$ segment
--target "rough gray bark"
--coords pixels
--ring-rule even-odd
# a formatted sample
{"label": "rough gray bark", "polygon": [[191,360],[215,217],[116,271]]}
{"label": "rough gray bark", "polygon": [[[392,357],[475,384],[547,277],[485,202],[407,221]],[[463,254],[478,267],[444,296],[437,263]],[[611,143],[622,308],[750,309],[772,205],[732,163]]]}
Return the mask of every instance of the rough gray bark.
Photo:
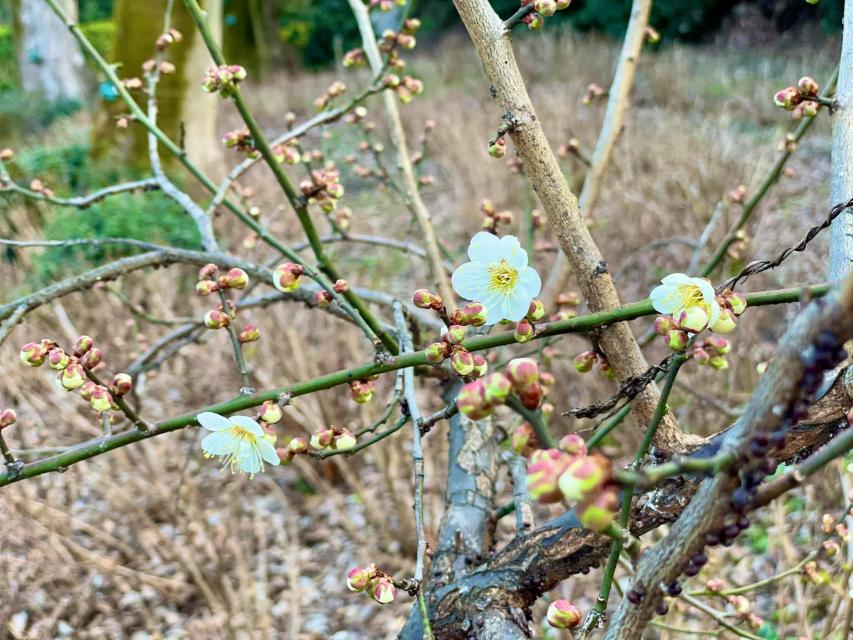
{"label": "rough gray bark", "polygon": [[[843,28],[843,38],[836,98],[839,107],[832,115],[832,164],[831,203],[843,202],[853,197],[853,0],[845,0]],[[837,281],[846,276],[850,269],[853,258],[853,215],[848,212],[836,219],[831,228],[830,253],[827,273],[829,281]]]}
{"label": "rough gray bark", "polygon": [[[85,93],[83,58],[77,43],[64,25],[43,0],[20,0],[13,4],[17,55],[22,88],[29,93],[39,93],[52,102],[62,99],[83,101]],[[76,20],[77,14],[77,0],[58,0],[69,16]]]}

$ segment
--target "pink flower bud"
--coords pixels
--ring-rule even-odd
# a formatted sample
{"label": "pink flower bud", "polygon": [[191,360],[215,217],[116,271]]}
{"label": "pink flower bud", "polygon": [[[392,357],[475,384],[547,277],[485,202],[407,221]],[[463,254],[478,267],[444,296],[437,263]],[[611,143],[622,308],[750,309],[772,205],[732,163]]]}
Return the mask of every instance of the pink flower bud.
{"label": "pink flower bud", "polygon": [[333,441],[333,448],[342,451],[351,449],[355,447],[357,443],[357,438],[352,432],[345,428],[342,429],[340,434],[336,435]]}
{"label": "pink flower bud", "polygon": [[461,325],[452,325],[447,328],[447,332],[443,335],[443,339],[448,343],[452,345],[459,345],[465,340],[465,327]]}
{"label": "pink flower bud", "polygon": [[249,283],[249,278],[247,273],[243,269],[237,268],[231,268],[225,275],[220,278],[220,284],[224,283],[225,287],[241,290],[245,288]]}
{"label": "pink flower bud", "polygon": [[716,322],[711,326],[711,330],[717,333],[728,333],[735,329],[737,320],[735,314],[729,309],[722,309]]}
{"label": "pink flower bud", "polygon": [[461,413],[472,420],[479,420],[492,414],[493,408],[485,399],[485,387],[482,380],[476,380],[465,385],[461,388],[456,400],[456,404]]}
{"label": "pink flower bud", "polygon": [[99,348],[92,348],[83,355],[80,361],[84,368],[91,370],[97,367],[103,361],[103,354]]}
{"label": "pink flower bud", "polygon": [[458,348],[453,353],[451,357],[451,366],[458,375],[462,376],[466,376],[472,373],[474,368],[473,358],[470,352],[462,348]]}
{"label": "pink flower bud", "polygon": [[287,447],[277,447],[275,450],[281,464],[286,466],[291,463],[295,455],[294,451]]}
{"label": "pink flower bud", "polygon": [[315,304],[320,308],[326,308],[331,304],[333,300],[332,296],[329,292],[325,290],[320,290],[315,295]]}
{"label": "pink flower bud", "polygon": [[488,313],[484,305],[478,302],[470,302],[460,309],[460,316],[469,324],[476,327],[481,326],[487,321]]}
{"label": "pink flower bud", "polygon": [[495,142],[489,144],[488,148],[488,152],[491,157],[499,159],[505,156],[506,150],[506,143],[505,138],[501,136],[495,140]]}
{"label": "pink flower bud", "polygon": [[815,117],[818,113],[820,108],[820,104],[814,101],[806,101],[795,107],[793,114],[796,119],[809,118]]}
{"label": "pink flower bud", "polygon": [[27,343],[21,348],[20,355],[21,361],[31,367],[37,367],[43,364],[47,356],[47,349],[42,346],[42,345],[34,343]]}
{"label": "pink flower bud", "polygon": [[109,411],[113,404],[113,399],[107,389],[101,386],[96,386],[92,391],[90,399],[90,406],[96,411],[100,413]]}
{"label": "pink flower bud", "polygon": [[541,300],[534,298],[531,302],[526,318],[531,322],[537,322],[545,317],[546,312],[544,304]]}
{"label": "pink flower bud", "polygon": [[574,359],[574,365],[576,370],[582,373],[585,373],[591,371],[596,361],[596,352],[589,350],[577,354]]}
{"label": "pink flower bud", "polygon": [[0,411],[0,429],[5,428],[15,423],[17,419],[16,411],[8,408]]}
{"label": "pink flower bud", "polygon": [[201,280],[196,283],[195,289],[197,293],[201,296],[205,297],[219,290],[219,284],[212,280]]}
{"label": "pink flower bud", "polygon": [[510,441],[512,449],[521,455],[526,457],[530,455],[539,444],[538,439],[531,425],[527,422],[523,422],[520,426],[513,430]]}
{"label": "pink flower bud", "polygon": [[531,498],[541,503],[550,503],[559,502],[562,497],[558,483],[559,479],[572,459],[572,457],[556,449],[535,450],[529,457],[526,474],[526,485]]}
{"label": "pink flower bud", "polygon": [[338,279],[334,284],[333,288],[335,292],[341,294],[346,292],[349,288],[349,284],[347,280],[343,279]]}
{"label": "pink flower bud", "polygon": [[576,511],[582,526],[597,532],[601,532],[607,529],[614,520],[619,504],[617,490],[613,487],[608,487],[579,504]]}
{"label": "pink flower bud", "polygon": [[710,359],[710,354],[706,350],[699,346],[695,346],[693,350],[692,354],[695,361],[700,365],[704,365],[708,363]]}
{"label": "pink flower bud", "polygon": [[394,601],[397,596],[397,590],[390,579],[383,577],[377,581],[372,593],[374,600],[380,604],[388,604]]}
{"label": "pink flower bud", "polygon": [[74,344],[73,351],[73,356],[80,358],[94,346],[93,339],[87,335],[81,335],[76,340]]}
{"label": "pink flower bud", "polygon": [[510,361],[505,368],[505,373],[512,383],[514,390],[518,391],[527,387],[538,383],[539,379],[539,370],[537,362],[530,358],[517,358]]}
{"label": "pink flower bud", "polygon": [[215,309],[207,312],[204,317],[204,323],[207,328],[214,330],[229,327],[231,319],[227,314],[220,310]]}
{"label": "pink flower bud", "polygon": [[432,307],[434,295],[426,289],[416,289],[412,295],[412,301],[415,306],[422,309],[428,309]]}
{"label": "pink flower bud", "polygon": [[248,323],[239,334],[238,339],[241,344],[245,344],[257,341],[260,337],[260,329],[254,325]]}
{"label": "pink flower bud", "polygon": [[349,387],[351,396],[354,401],[359,404],[363,404],[368,402],[373,398],[375,390],[375,386],[373,382],[365,380],[357,380],[349,383]]}
{"label": "pink flower bud", "polygon": [[433,364],[439,364],[445,360],[448,354],[448,344],[443,342],[436,342],[438,343],[433,343],[427,346],[425,350],[425,355],[428,363]]}
{"label": "pink flower bud", "polygon": [[709,317],[705,310],[698,306],[692,306],[683,310],[679,315],[677,319],[677,323],[681,329],[694,333],[698,333],[704,330],[708,325]]}
{"label": "pink flower bud", "polygon": [[312,448],[320,450],[327,448],[331,445],[335,436],[334,430],[330,428],[324,428],[315,432],[310,439],[310,444]]}
{"label": "pink flower bud", "polygon": [[58,370],[63,370],[68,366],[70,359],[63,349],[57,347],[50,350],[48,353],[47,361],[51,369]]}
{"label": "pink flower bud", "polygon": [[289,262],[285,262],[276,267],[273,274],[273,284],[275,288],[284,293],[292,292],[298,288],[301,282],[301,276],[304,272],[304,268],[300,265]]}
{"label": "pink flower bud", "polygon": [[568,629],[576,627],[581,621],[581,613],[569,600],[559,599],[550,604],[547,610],[546,617],[546,621],[552,628],[563,629]]}
{"label": "pink flower bud", "polygon": [[416,32],[421,26],[421,20],[417,18],[410,18],[405,20],[403,26],[403,30],[407,33],[411,34]]}
{"label": "pink flower bud", "polygon": [[666,336],[667,346],[674,351],[678,351],[682,350],[687,346],[689,339],[686,332],[678,329],[672,329]]}
{"label": "pink flower bud", "polygon": [[376,573],[376,566],[371,563],[364,567],[356,567],[350,570],[347,575],[347,586],[350,591],[359,592],[366,590]]}
{"label": "pink flower bud", "polygon": [[470,375],[476,378],[481,378],[487,373],[488,369],[488,364],[486,360],[482,355],[478,354],[472,354],[474,369]]}
{"label": "pink flower bud", "polygon": [[812,77],[804,76],[799,81],[797,87],[799,91],[803,96],[814,97],[818,95],[819,89],[819,85]]}
{"label": "pink flower bud", "polygon": [[727,339],[717,336],[709,336],[704,342],[705,349],[710,351],[713,350],[716,355],[725,355],[731,351],[731,344]]}
{"label": "pink flower bud", "polygon": [[112,378],[111,385],[111,389],[116,396],[124,396],[132,390],[133,384],[132,377],[126,373],[118,373]]}
{"label": "pink flower bud", "polygon": [[503,373],[494,373],[483,378],[484,396],[485,402],[492,405],[504,404],[512,389],[512,383]]}
{"label": "pink flower bud", "polygon": [[727,301],[733,312],[736,316],[740,316],[745,310],[747,306],[747,302],[744,296],[740,294],[727,290],[723,292],[723,298]]}
{"label": "pink flower bud", "polygon": [[558,446],[562,451],[574,456],[585,456],[587,453],[587,447],[584,439],[579,435],[575,433],[571,433],[566,435],[559,441]]}
{"label": "pink flower bud", "polygon": [[599,454],[576,457],[567,467],[565,471],[559,478],[559,487],[565,499],[572,502],[582,500],[594,493],[606,482],[610,479],[611,467],[610,461]]}
{"label": "pink flower bud", "polygon": [[678,328],[674,319],[669,316],[660,316],[655,319],[654,326],[654,330],[658,335],[665,336],[672,330]]}
{"label": "pink flower bud", "polygon": [[524,407],[531,410],[534,410],[538,408],[544,396],[544,389],[539,383],[535,383],[517,391],[519,399]]}
{"label": "pink flower bud", "polygon": [[527,24],[528,28],[532,31],[540,29],[544,24],[544,18],[540,14],[536,13],[530,13],[525,16],[522,20],[523,23]]}
{"label": "pink flower bud", "polygon": [[209,263],[202,267],[199,271],[198,277],[199,281],[204,280],[213,280],[218,272],[218,268],[215,264]]}
{"label": "pink flower bud", "polygon": [[[81,398],[88,402],[91,398],[93,392],[97,386],[93,381],[89,380],[85,380],[80,388],[80,394]],[[66,390],[70,390],[62,383],[62,379],[60,377],[60,383]],[[81,370],[80,370],[82,375],[82,368]],[[78,365],[72,365],[75,366],[80,366]],[[66,373],[68,370],[66,368]]]}
{"label": "pink flower bud", "polygon": [[517,323],[514,332],[514,339],[520,343],[525,343],[531,340],[534,335],[534,328],[530,321],[525,317]]}
{"label": "pink flower bud", "polygon": [[803,97],[796,87],[788,87],[777,92],[774,96],[774,103],[776,106],[784,109],[790,111],[801,102]]}
{"label": "pink flower bud", "polygon": [[545,17],[552,16],[557,12],[557,5],[556,0],[534,0],[534,10]]}
{"label": "pink flower bud", "polygon": [[258,418],[265,423],[270,424],[277,423],[282,419],[283,415],[282,409],[278,403],[274,401],[269,400],[260,405]]}

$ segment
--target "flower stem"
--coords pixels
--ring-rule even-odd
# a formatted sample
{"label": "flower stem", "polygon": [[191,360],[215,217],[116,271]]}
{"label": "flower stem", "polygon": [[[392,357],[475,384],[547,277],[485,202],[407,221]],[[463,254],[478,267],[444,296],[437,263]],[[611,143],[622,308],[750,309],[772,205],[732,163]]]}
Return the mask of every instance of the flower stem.
{"label": "flower stem", "polygon": [[[236,330],[231,321],[226,327],[228,332],[237,366],[241,379],[241,384],[240,395],[251,395],[254,391],[250,385],[250,381],[247,366],[242,351],[242,347]],[[220,288],[218,291],[224,313],[229,314],[228,309],[228,301],[223,291]]]}

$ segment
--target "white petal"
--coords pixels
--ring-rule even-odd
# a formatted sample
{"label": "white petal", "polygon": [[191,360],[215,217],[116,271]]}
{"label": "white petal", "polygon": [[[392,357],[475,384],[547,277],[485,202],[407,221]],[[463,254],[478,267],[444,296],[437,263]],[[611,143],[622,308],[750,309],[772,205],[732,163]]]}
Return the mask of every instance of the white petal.
{"label": "white petal", "polygon": [[499,238],[493,234],[483,231],[474,235],[470,242],[468,250],[469,259],[474,262],[488,263],[499,259],[501,251],[501,242]]}
{"label": "white petal", "polygon": [[487,310],[487,320],[485,325],[493,325],[505,318],[501,315],[500,306],[504,297],[498,292],[492,292],[486,292],[486,295],[477,301],[484,305]]}
{"label": "white petal", "polygon": [[269,442],[263,439],[258,441],[258,450],[262,459],[271,465],[276,466],[280,464],[280,460],[274,446]]}
{"label": "white petal", "polygon": [[238,466],[241,471],[251,474],[257,473],[261,471],[262,465],[261,459],[257,448],[248,440],[242,440],[236,457]]}
{"label": "white petal", "polygon": [[681,299],[675,287],[667,285],[660,285],[651,291],[650,298],[653,304],[653,308],[660,313],[671,314],[675,312],[681,305]]}
{"label": "white petal", "polygon": [[527,252],[522,248],[518,240],[515,236],[507,235],[500,238],[500,258],[504,259],[512,266],[517,269],[527,266],[528,262]]}
{"label": "white petal", "polygon": [[692,283],[699,287],[705,301],[709,304],[716,299],[716,293],[709,281],[703,278],[694,278]]}
{"label": "white petal", "polygon": [[255,436],[260,437],[264,434],[263,430],[256,421],[246,416],[233,416],[229,419],[232,423],[237,425]]}
{"label": "white petal", "polygon": [[516,322],[520,321],[528,312],[532,296],[528,296],[523,289],[517,287],[512,294],[504,298],[500,306],[504,318],[511,321]]}
{"label": "white petal", "polygon": [[210,433],[202,439],[201,446],[204,452],[213,456],[224,456],[234,452],[239,444],[239,440],[230,433],[221,431]]}
{"label": "white petal", "polygon": [[661,281],[663,284],[670,285],[674,285],[695,284],[693,281],[694,279],[682,273],[674,273],[664,277]]}
{"label": "white petal", "polygon": [[474,300],[482,302],[481,298],[486,294],[489,284],[489,274],[484,264],[472,262],[468,262],[463,264],[454,271],[452,275],[452,285],[454,290],[463,298],[469,300]]}
{"label": "white petal", "polygon": [[519,270],[518,283],[518,287],[523,289],[530,298],[531,299],[539,295],[541,288],[541,279],[537,271],[531,267],[525,266]]}
{"label": "white petal", "polygon": [[714,297],[709,304],[710,308],[709,319],[709,325],[715,324],[718,320],[720,316],[721,312],[721,307]]}
{"label": "white petal", "polygon": [[212,431],[222,431],[231,427],[230,420],[222,416],[212,412],[204,412],[197,415],[196,418],[200,425],[206,429]]}

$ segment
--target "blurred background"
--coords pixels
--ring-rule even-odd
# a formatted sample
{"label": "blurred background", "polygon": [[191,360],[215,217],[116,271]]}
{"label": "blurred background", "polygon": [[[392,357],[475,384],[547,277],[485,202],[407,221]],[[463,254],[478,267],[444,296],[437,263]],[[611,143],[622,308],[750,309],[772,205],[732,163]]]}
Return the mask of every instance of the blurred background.
{"label": "blurred background", "polygon": [[[393,638],[408,613],[409,598],[383,609],[345,591],[346,569],[371,560],[400,575],[411,572],[414,548],[407,430],[353,459],[303,460],[252,480],[227,475],[200,455],[197,430],[185,430],[0,490],[0,638]],[[662,40],[644,48],[626,124],[607,174],[592,227],[625,302],[642,299],[661,276],[703,262],[741,209],[725,195],[742,184],[752,194],[777,157],[780,140],[798,124],[772,104],[772,93],[808,74],[824,84],[838,61],[842,2],[657,0],[650,21]],[[59,196],[75,195],[150,174],[142,129],[130,122],[115,90],[41,0],[0,0],[0,148],[14,149],[11,176],[25,187],[36,179]],[[401,109],[414,148],[425,153],[417,169],[448,260],[457,264],[483,217],[478,204],[485,198],[514,213],[511,234],[538,204],[517,164],[489,159],[485,149],[499,119],[478,62],[450,1],[418,0],[411,11],[424,22],[406,72],[424,80],[426,91]],[[15,406],[21,418],[6,438],[16,450],[48,451],[99,435],[99,428],[80,399],[56,391],[47,373],[18,365],[19,345],[48,336],[65,343],[86,332],[103,348],[110,373],[125,370],[162,337],[205,312],[204,302],[193,295],[194,269],[174,266],[151,273],[137,273],[44,306],[16,328],[0,350],[0,407]],[[302,120],[316,112],[313,102],[334,80],[344,80],[353,95],[371,80],[367,70],[343,70],[341,56],[360,42],[346,0],[209,0],[204,3],[230,61],[249,69],[245,92],[259,122],[271,133],[283,132],[288,110]],[[576,0],[537,33],[515,30],[516,51],[540,118],[573,186],[579,186],[602,119],[605,101],[583,102],[590,83],[609,87],[630,7],[628,0]],[[199,249],[196,228],[175,204],[157,192],[118,196],[80,211],[0,194],[0,237],[24,240],[119,236]],[[282,305],[246,313],[265,336],[247,354],[258,387],[280,386],[368,360],[372,355],[357,331],[322,313]],[[200,82],[210,60],[179,1],[171,22],[184,36],[167,54],[178,69],[160,87],[161,126],[216,181],[242,158],[219,142],[225,132],[241,125],[230,103],[201,91]],[[726,261],[726,273],[791,244],[828,212],[830,135],[823,111]],[[396,165],[378,97],[366,104],[377,129],[367,138],[360,127],[339,123],[314,132],[302,144],[340,166],[354,232],[417,240],[417,229],[399,197],[364,169]],[[671,400],[684,428],[705,435],[733,421],[796,307],[753,310],[738,327],[731,367],[720,373],[692,366]],[[194,333],[171,359],[154,358],[141,365],[137,386],[140,413],[154,421],[229,397],[239,385],[224,334]],[[707,574],[744,582],[790,566],[817,526],[813,499],[829,510],[840,504],[838,469],[768,510],[741,545],[720,552]],[[138,77],[162,29],[165,0],[58,0],[123,79]],[[112,246],[37,249],[0,248],[0,303],[133,250]],[[425,264],[410,254],[341,243],[329,249],[351,283],[405,298],[427,281]],[[553,343],[545,355],[558,384],[551,391],[554,433],[588,430],[593,424],[559,416],[561,411],[607,397],[614,385],[596,374],[580,376],[571,359],[590,344],[575,335]],[[394,380],[382,379],[374,403],[357,407],[340,388],[298,399],[279,426],[282,435],[304,434],[331,423],[361,429],[379,416]],[[832,594],[783,586],[755,603],[765,638],[808,636],[808,618],[829,608]],[[294,245],[302,240],[300,230],[270,175],[259,166],[239,181],[235,193],[277,236]],[[820,238],[808,252],[747,283],[747,289],[767,289],[823,281],[826,244]],[[442,513],[446,448],[443,428],[435,428],[427,440],[427,537],[433,540]],[[224,248],[261,264],[275,257],[223,211],[214,222]],[[539,271],[546,274],[556,249],[547,227],[526,240]],[[596,572],[560,587],[585,610],[594,601]],[[170,177],[203,203],[208,196],[164,153]],[[668,622],[698,629],[708,620],[673,606]],[[607,443],[616,458],[638,444],[627,429]],[[423,411],[440,409],[439,386],[426,381]],[[715,215],[717,222],[705,252],[694,256],[698,236]],[[397,22],[396,10],[377,15],[377,32]],[[519,2],[494,0],[496,10],[508,17]],[[364,141],[385,144],[375,156],[361,152]],[[651,361],[667,353],[656,342],[646,350]],[[501,520],[498,541],[511,538],[513,527]],[[498,426],[508,433],[516,424],[507,415]],[[686,637],[657,628],[650,637]],[[499,490],[510,496],[510,482],[502,476]],[[635,322],[638,335],[648,330],[649,321]],[[436,125],[422,144],[427,121]]]}

